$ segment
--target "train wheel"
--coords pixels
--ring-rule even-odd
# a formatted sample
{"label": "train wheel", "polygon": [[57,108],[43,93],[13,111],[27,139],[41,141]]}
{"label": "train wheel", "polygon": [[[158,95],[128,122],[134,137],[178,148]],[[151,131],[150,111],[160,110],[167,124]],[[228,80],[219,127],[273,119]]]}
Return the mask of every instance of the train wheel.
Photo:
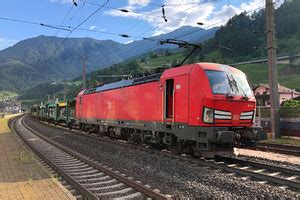
{"label": "train wheel", "polygon": [[172,144],[168,145],[168,150],[172,152],[170,153],[177,155],[181,153],[181,146],[178,141],[177,137],[172,134],[171,139],[171,143]]}
{"label": "train wheel", "polygon": [[173,154],[175,155],[179,155],[181,152],[181,150],[177,142],[173,144],[168,146],[168,150]]}
{"label": "train wheel", "polygon": [[67,125],[70,131],[71,129],[72,131],[72,124],[68,123]]}
{"label": "train wheel", "polygon": [[132,144],[141,144],[142,142],[142,140],[140,134],[135,130],[132,132],[131,132],[128,138],[128,142]]}

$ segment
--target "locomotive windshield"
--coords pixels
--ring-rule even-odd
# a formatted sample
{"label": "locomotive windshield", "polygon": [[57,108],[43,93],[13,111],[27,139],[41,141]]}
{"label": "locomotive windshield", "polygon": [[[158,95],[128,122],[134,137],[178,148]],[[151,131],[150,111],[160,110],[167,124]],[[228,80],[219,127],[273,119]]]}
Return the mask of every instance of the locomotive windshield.
{"label": "locomotive windshield", "polygon": [[210,70],[206,70],[206,74],[208,77],[213,94],[217,94],[236,95],[241,95],[246,97],[248,96],[252,96],[253,94],[245,75],[243,74],[238,73],[238,74],[221,71]]}

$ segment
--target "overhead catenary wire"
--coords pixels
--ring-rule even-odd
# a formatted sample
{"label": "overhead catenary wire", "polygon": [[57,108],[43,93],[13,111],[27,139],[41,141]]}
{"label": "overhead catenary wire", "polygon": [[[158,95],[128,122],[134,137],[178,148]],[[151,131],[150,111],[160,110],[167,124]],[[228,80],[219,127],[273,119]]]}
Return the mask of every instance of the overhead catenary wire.
{"label": "overhead catenary wire", "polygon": [[[151,38],[147,38],[139,36],[130,35],[126,34],[123,33],[123,34],[108,32],[106,31],[86,29],[87,28],[78,28],[78,30],[86,31],[91,32],[99,33],[104,34],[118,36],[127,38],[140,39],[145,40],[158,42],[158,40],[155,40]],[[34,65],[35,66],[37,66],[39,62],[41,62],[42,59],[45,55],[48,49],[52,43],[56,38],[55,36],[58,34],[56,34],[52,39],[43,53],[38,60]],[[58,27],[59,27],[63,30],[68,29],[75,29],[75,27],[59,25],[52,25]],[[28,21],[25,22],[29,24],[40,25],[40,23]],[[24,23],[23,22],[22,20],[14,19],[13,19],[15,21]],[[47,61],[50,60],[51,57],[50,56],[47,60]],[[42,71],[45,69],[41,68],[40,71]],[[152,48],[151,46],[150,51]],[[142,53],[139,54],[143,54],[143,51]],[[147,51],[146,49],[145,51]],[[123,57],[122,55],[121,57]]]}
{"label": "overhead catenary wire", "polygon": [[[191,5],[195,5],[201,3],[211,3],[219,1],[217,0],[205,0],[202,2],[197,2],[181,3],[166,4],[162,4],[165,5],[166,7],[177,6]],[[163,5],[161,4],[150,2],[149,2],[149,5],[153,5],[159,7],[160,7]]]}
{"label": "overhead catenary wire", "polygon": [[83,24],[87,21],[99,11],[103,8],[104,8],[105,5],[109,3],[110,0],[106,0],[106,2],[100,7],[93,12],[81,22],[73,29],[69,33],[62,41],[59,45],[54,51],[51,55],[47,60],[46,62],[47,62],[52,58],[65,42],[72,33],[76,30]]}
{"label": "overhead catenary wire", "polygon": [[[88,31],[103,33],[105,34],[118,35],[121,37],[125,37],[127,38],[129,37],[139,39],[143,39],[147,40],[156,41],[151,39],[150,39],[137,36],[134,36],[126,34],[119,34],[107,32],[105,31],[106,32],[101,31],[97,31],[88,29],[81,28],[79,27],[82,23],[80,24],[76,27],[71,27],[73,30],[72,29],[66,38],[70,36],[69,35],[77,29]],[[52,58],[52,57],[62,45],[64,43],[65,39],[64,39],[62,43],[55,51],[50,57],[48,60]],[[56,26],[54,25],[53,27],[57,28],[60,27],[62,31],[63,30],[65,30],[68,28],[65,26]],[[18,22],[26,23],[30,23],[29,24],[32,22],[22,20],[18,20]],[[34,24],[38,25],[38,23],[33,23],[35,22],[31,23]],[[48,26],[52,26],[53,25],[50,25]],[[105,7],[105,6],[106,5],[102,6]],[[41,25],[40,22],[39,25]],[[85,22],[84,20],[83,23]],[[87,18],[86,20],[88,20]],[[223,21],[225,21],[224,19]]]}
{"label": "overhead catenary wire", "polygon": [[14,22],[23,23],[27,24],[36,25],[49,28],[53,29],[57,29],[65,31],[72,31],[70,30],[66,27],[62,27],[58,25],[49,24],[45,23],[43,23],[32,21],[18,19],[5,17],[0,17],[0,20],[12,21]]}
{"label": "overhead catenary wire", "polygon": [[[145,13],[134,11],[127,9],[123,8],[119,8],[110,6],[104,6],[104,7],[112,10],[116,10],[121,12],[130,14],[130,13],[153,18],[158,19],[162,16],[159,15],[155,15],[147,13]],[[102,5],[97,3],[86,1],[86,5],[87,4],[95,6],[100,6]],[[180,18],[175,18],[172,16],[168,16],[168,18],[176,20],[183,20]],[[199,22],[197,22],[186,20],[186,22],[197,24]],[[188,9],[194,8],[193,6]],[[177,15],[176,13],[174,16]],[[182,12],[181,10],[180,14]],[[200,3],[201,5],[201,2]],[[199,3],[198,4],[199,6]]]}
{"label": "overhead catenary wire", "polygon": [[[145,13],[139,13],[134,11],[134,12],[127,9],[111,7],[112,6],[105,6],[106,8],[121,11],[119,12],[129,13],[129,12],[133,13],[147,16],[152,17],[159,18],[159,16],[155,16]],[[193,8],[195,8],[196,7],[192,6],[184,10],[174,14],[170,16],[170,18],[173,18],[174,16]],[[142,37],[144,38],[139,37],[131,36],[131,38],[141,39],[154,41],[159,42],[159,40],[154,40],[150,38],[148,38]],[[87,1],[86,2],[86,3],[92,5],[99,6],[99,4]],[[128,38],[128,35],[126,34],[118,34],[119,36],[123,37]],[[212,1],[206,1],[204,2],[200,2],[201,5],[203,5]],[[199,25],[203,25],[203,23],[201,22],[194,22],[194,23]],[[107,34],[105,31],[96,31],[102,33]],[[94,32],[96,30],[91,30],[85,29],[86,31],[90,31]],[[154,45],[156,46],[150,48],[150,50],[154,49],[157,45]],[[139,54],[141,55],[145,52],[143,52]],[[199,1],[198,3],[194,3],[199,5]],[[113,34],[111,35],[115,35],[117,34],[114,34]],[[180,20],[182,20],[181,17]],[[108,34],[111,34],[110,32]],[[169,18],[169,16],[167,17]],[[177,19],[179,19],[178,17]]]}
{"label": "overhead catenary wire", "polygon": [[[221,24],[227,21],[233,17],[229,17],[231,18],[227,18],[223,20],[217,22],[209,25],[205,27],[206,29],[212,27],[217,26],[215,25]],[[195,30],[190,32],[189,32],[182,35],[178,36],[172,39],[178,39],[192,34],[198,32],[202,30]],[[261,6],[257,8],[249,11],[245,12],[246,14],[249,13],[254,12],[254,11],[263,9],[266,6]]]}
{"label": "overhead catenary wire", "polygon": [[69,22],[69,26],[70,24],[73,19],[78,13],[82,8],[83,10],[84,5],[85,7],[86,1],[87,0],[84,0],[84,1],[81,5],[69,19],[68,24]]}
{"label": "overhead catenary wire", "polygon": [[[178,12],[172,15],[169,15],[168,18],[170,19],[174,19],[178,20],[176,21],[171,22],[171,25],[174,26],[177,24],[181,23],[184,19],[184,21],[189,23],[192,24],[196,24],[201,26],[205,24],[202,22],[197,22],[188,20],[185,18],[186,19],[180,18],[174,18],[174,16],[175,16],[188,11],[189,10],[197,8],[198,9],[189,12],[189,16],[191,16],[191,14],[196,12],[201,8],[198,8],[194,6],[190,6],[185,9]],[[205,1],[201,2],[198,2],[197,5],[202,6],[203,6],[208,3],[212,2],[213,1]],[[151,29],[149,28],[148,30],[144,31],[143,35]],[[168,26],[166,25],[168,24],[164,24],[164,27]],[[215,2],[219,1],[217,0],[215,1],[214,2]],[[170,26],[170,24],[167,25]]]}
{"label": "overhead catenary wire", "polygon": [[[153,41],[159,41],[154,39],[148,38],[137,36],[130,35],[126,34],[120,34],[104,31],[100,31],[87,29],[83,28],[79,28],[79,26],[87,20],[89,19],[87,19],[84,21],[76,27],[57,26],[55,27],[59,27],[63,30],[67,30],[67,28],[71,28],[74,30],[70,31],[69,35],[75,30],[78,28],[78,29],[91,32],[97,32],[105,34],[116,35],[127,38],[131,37],[129,38],[141,39]],[[61,44],[50,57],[51,58],[57,51],[64,42],[64,39],[63,42]],[[38,23],[26,21],[26,23],[38,24]],[[23,22],[22,20],[21,20],[16,20],[14,21]],[[103,7],[108,7],[104,5]],[[189,9],[192,8],[191,6]],[[66,39],[68,36],[65,38]]]}
{"label": "overhead catenary wire", "polygon": [[[11,18],[0,17],[0,20],[8,20],[17,22],[22,23],[31,24],[49,28],[56,29],[57,29],[70,32],[76,28],[76,27],[71,26],[57,25],[53,25],[41,23],[36,22],[32,21],[27,21]],[[89,32],[92,32],[104,34],[118,36],[126,38],[130,38],[147,40],[152,41],[160,41],[158,40],[157,40],[145,37],[133,35],[125,34],[127,33],[117,33],[93,29],[81,28],[80,27],[76,29]],[[57,34],[56,34],[52,37],[56,37]]]}
{"label": "overhead catenary wire", "polygon": [[[44,51],[43,52],[38,60],[35,64],[34,66],[37,66],[40,62],[42,59],[46,54],[49,48],[54,41],[56,36],[58,35],[59,31],[58,29],[54,36],[48,44]],[[61,26],[62,26],[71,12],[76,2],[73,4],[72,5],[68,11],[60,25]]]}

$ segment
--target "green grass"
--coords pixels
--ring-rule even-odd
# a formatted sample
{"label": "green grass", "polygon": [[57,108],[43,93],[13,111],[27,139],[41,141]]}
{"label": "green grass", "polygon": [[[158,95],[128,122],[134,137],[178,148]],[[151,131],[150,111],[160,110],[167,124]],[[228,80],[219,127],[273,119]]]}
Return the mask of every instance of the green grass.
{"label": "green grass", "polygon": [[74,81],[67,84],[69,85],[73,85],[78,86],[82,84],[82,83],[81,79],[80,81]]}
{"label": "green grass", "polygon": [[[237,67],[246,74],[252,86],[256,85],[260,83],[268,83],[268,63],[259,63],[257,64],[248,64],[242,65]],[[180,61],[184,58],[182,52],[178,52],[173,54],[169,56],[159,56],[155,58],[147,58],[147,63],[139,62],[141,67],[147,69],[153,69],[158,67],[162,67],[165,65],[170,66],[174,59],[175,60]],[[300,74],[296,73],[286,74],[287,69],[288,65],[286,64],[278,64],[278,78],[280,84],[289,88],[300,88]],[[211,60],[219,57],[219,51],[214,51],[205,55],[205,60]]]}
{"label": "green grass", "polygon": [[1,118],[0,121],[0,134],[9,133],[10,131],[9,127],[8,126],[8,120],[14,116],[16,115],[9,115],[4,118]]}
{"label": "green grass", "polygon": [[[238,68],[246,74],[252,86],[253,86],[260,83],[268,83],[268,67],[267,63],[261,63],[257,64],[249,64],[243,65],[236,67]],[[278,69],[278,76],[279,82],[280,84],[289,88],[299,88],[300,86],[300,74],[287,74],[286,71],[288,65],[286,64],[279,64],[277,65]]]}
{"label": "green grass", "polygon": [[171,64],[174,60],[180,61],[184,58],[183,57],[182,53],[178,52],[180,53],[175,53],[171,55],[167,56],[159,56],[155,58],[153,58],[147,59],[147,63],[141,62],[139,62],[140,66],[143,68],[148,69],[152,69],[160,67],[164,67],[162,66],[166,65],[170,66]]}
{"label": "green grass", "polygon": [[280,84],[281,84],[287,87],[292,88],[300,88],[300,73],[299,75],[285,76],[283,76],[279,77],[279,80]]}
{"label": "green grass", "polygon": [[271,139],[260,141],[263,143],[277,144],[288,145],[292,145],[299,146],[300,148],[300,139],[284,138],[280,138],[282,139]]}

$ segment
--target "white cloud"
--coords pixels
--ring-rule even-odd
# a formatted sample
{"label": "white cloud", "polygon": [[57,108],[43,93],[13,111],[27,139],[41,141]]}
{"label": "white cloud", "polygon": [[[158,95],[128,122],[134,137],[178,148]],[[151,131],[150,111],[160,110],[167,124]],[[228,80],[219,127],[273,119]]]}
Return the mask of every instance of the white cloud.
{"label": "white cloud", "polygon": [[[255,11],[260,11],[258,10],[263,9],[265,5],[265,1],[263,0],[251,0],[250,2],[246,3],[241,3],[239,7],[236,7],[232,5],[224,5],[221,10],[213,12],[211,15],[211,17],[207,22],[208,26],[204,26],[203,28],[211,28],[215,26],[220,26],[226,24],[227,20],[237,14],[239,14],[245,11],[246,11],[248,15],[250,15]],[[285,0],[276,0],[275,7],[279,7],[282,3],[283,4]]]}
{"label": "white cloud", "polygon": [[17,41],[9,39],[5,37],[0,37],[0,50],[7,48],[15,44]]}
{"label": "white cloud", "polygon": [[124,43],[125,44],[129,44],[133,42],[135,40],[130,40]]}
{"label": "white cloud", "polygon": [[243,11],[249,11],[254,10],[260,7],[264,7],[265,3],[265,1],[263,0],[253,0],[248,3],[243,3],[240,5],[240,9]]}
{"label": "white cloud", "polygon": [[[59,3],[64,4],[69,3],[73,3],[73,0],[50,0],[50,3]],[[76,2],[77,2],[77,1],[76,0]]]}
{"label": "white cloud", "polygon": [[[165,6],[166,17],[168,21],[166,23],[162,17],[162,12],[161,8],[157,8],[153,10],[145,12],[134,13],[135,7],[131,5],[124,8],[134,12],[125,13],[115,10],[106,11],[105,14],[113,16],[122,17],[133,18],[143,20],[147,22],[153,26],[155,30],[154,35],[165,33],[172,31],[182,26],[188,25],[195,26],[197,25],[196,22],[201,22],[205,20],[213,11],[214,7],[212,3],[199,3],[204,1],[196,0],[182,0],[180,6]],[[178,0],[166,0],[165,5],[178,4]],[[200,4],[190,4],[193,3],[198,3]]]}
{"label": "white cloud", "polygon": [[92,26],[90,26],[90,30],[93,30],[97,27],[94,25]]}
{"label": "white cloud", "polygon": [[242,12],[242,10],[234,6],[230,5],[224,5],[221,9],[221,10],[213,12],[210,17],[210,18],[205,21],[205,24],[203,28],[207,28],[205,29],[212,28],[218,26],[220,26],[226,23],[228,19],[234,16],[234,15]]}
{"label": "white cloud", "polygon": [[[65,4],[69,4],[67,3],[73,4],[73,0],[48,0],[51,2],[49,3],[56,3]],[[86,2],[86,0],[74,0],[76,2],[74,3],[80,4]]]}
{"label": "white cloud", "polygon": [[[255,10],[258,11],[255,9],[260,8],[264,8],[265,6],[265,0],[253,0],[248,3],[243,3],[240,5],[240,9],[243,11],[247,11],[247,12]],[[274,2],[275,8],[277,8],[284,3],[285,0],[275,0]]]}
{"label": "white cloud", "polygon": [[[139,5],[143,5],[141,2],[150,3],[146,0],[128,0],[128,6],[122,8],[132,11],[127,13],[121,12],[117,10],[112,10],[104,12],[106,14],[111,16],[118,17],[132,18],[141,20],[145,21],[154,27],[154,32],[152,32],[152,35],[157,35],[167,33],[177,29],[182,26],[198,26],[196,22],[201,22],[205,25],[200,27],[205,28],[211,28],[215,26],[220,26],[225,24],[227,20],[235,15],[245,11],[249,11],[264,7],[265,1],[263,0],[252,0],[247,3],[241,3],[238,7],[228,4],[223,5],[222,9],[216,10],[215,4],[219,3],[211,0],[165,0],[164,2],[167,21],[166,23],[162,17],[162,12],[161,8],[156,8],[150,11],[134,13],[137,8],[135,3],[140,1]],[[285,0],[276,0],[276,7],[282,4]],[[180,3],[180,5],[176,6],[175,5]],[[172,4],[173,6],[167,6]]]}
{"label": "white cloud", "polygon": [[128,5],[136,5],[145,6],[149,4],[150,2],[150,0],[128,0]]}

